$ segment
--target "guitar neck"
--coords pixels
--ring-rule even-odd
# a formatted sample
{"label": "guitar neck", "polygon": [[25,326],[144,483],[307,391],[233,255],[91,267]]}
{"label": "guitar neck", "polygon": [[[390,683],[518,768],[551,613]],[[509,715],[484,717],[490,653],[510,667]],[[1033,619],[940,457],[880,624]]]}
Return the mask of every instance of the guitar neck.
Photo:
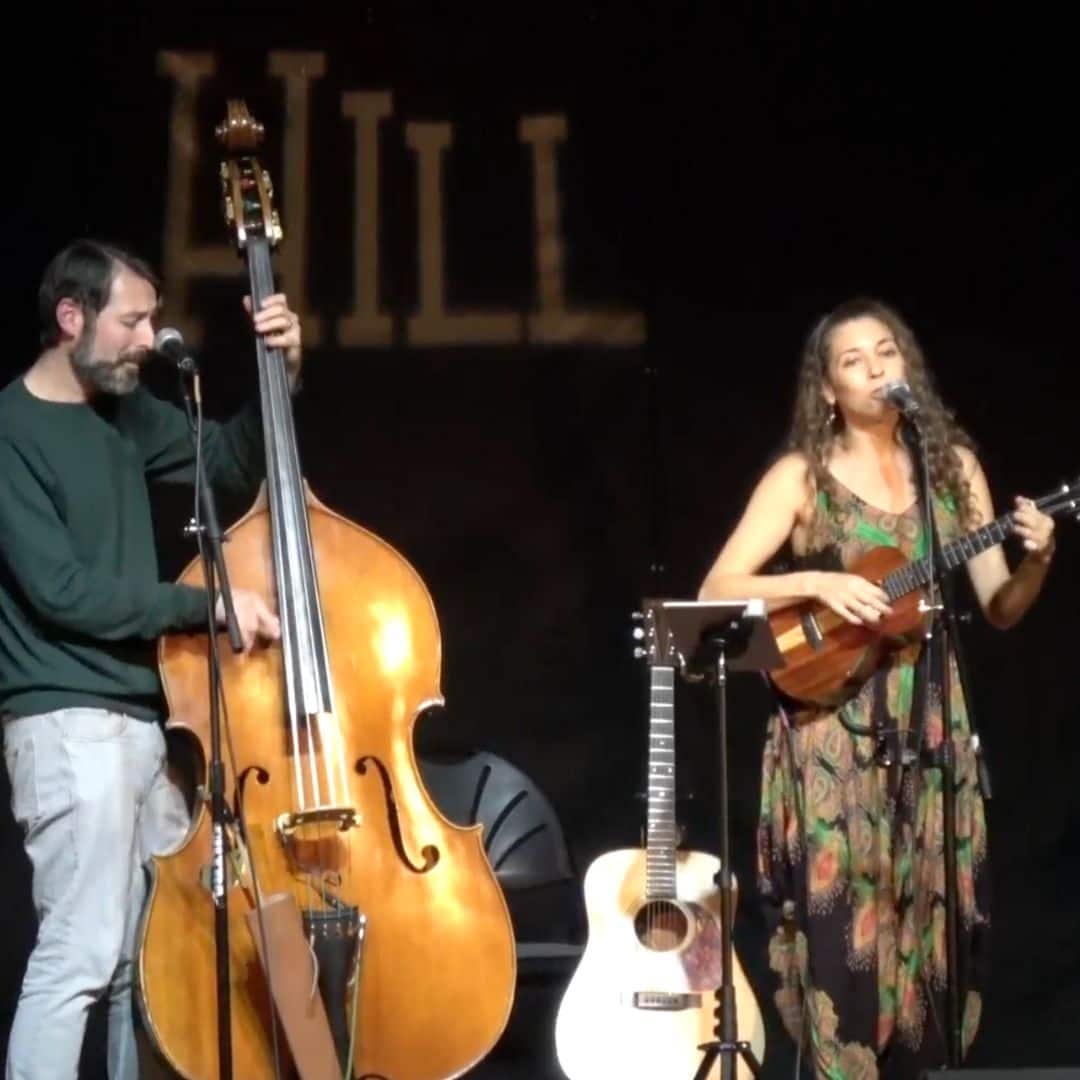
{"label": "guitar neck", "polygon": [[649,899],[676,898],[676,853],[677,831],[675,812],[675,751],[674,696],[675,670],[672,666],[654,665],[650,669],[648,781],[646,855],[646,894]]}

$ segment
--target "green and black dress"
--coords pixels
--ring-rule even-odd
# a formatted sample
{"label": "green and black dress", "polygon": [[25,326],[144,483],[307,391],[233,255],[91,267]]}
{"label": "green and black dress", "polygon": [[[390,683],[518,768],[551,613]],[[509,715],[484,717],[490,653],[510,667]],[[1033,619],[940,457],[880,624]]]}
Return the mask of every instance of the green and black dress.
{"label": "green and black dress", "polygon": [[[941,744],[942,704],[932,678],[916,674],[920,640],[900,650],[840,709],[779,708],[770,720],[764,754],[761,811],[758,834],[759,887],[780,918],[770,941],[770,966],[780,981],[774,997],[786,1027],[797,1039],[801,1030],[817,1076],[833,1080],[917,1076],[921,1068],[942,1065],[944,1055],[946,950],[941,775],[937,769],[883,764],[886,755],[875,752],[891,745],[896,761],[906,732],[922,729],[924,747]],[[989,923],[985,816],[967,718],[954,660],[951,656],[952,720],[956,748],[959,935],[964,1046],[969,1046],[979,1023],[981,972]],[[872,507],[835,480],[829,491],[819,492],[807,555],[838,554],[840,567],[849,567],[871,547],[890,544],[912,560],[925,554],[926,540],[917,506],[897,515]],[[934,511],[945,542],[960,533],[953,503],[940,499]],[[924,677],[930,688],[924,710],[916,705]]]}

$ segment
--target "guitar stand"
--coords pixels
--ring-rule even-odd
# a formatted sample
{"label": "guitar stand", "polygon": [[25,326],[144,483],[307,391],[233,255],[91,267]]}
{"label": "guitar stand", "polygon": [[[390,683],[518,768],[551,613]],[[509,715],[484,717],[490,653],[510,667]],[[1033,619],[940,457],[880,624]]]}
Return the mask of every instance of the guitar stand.
{"label": "guitar stand", "polygon": [[730,865],[728,780],[727,767],[727,670],[767,671],[783,664],[767,620],[764,602],[759,599],[716,602],[693,602],[665,601],[649,605],[656,614],[659,632],[667,637],[672,652],[679,656],[683,677],[699,682],[703,676],[691,674],[691,670],[711,672],[715,680],[715,700],[718,725],[717,748],[718,761],[717,776],[720,817],[720,868],[714,878],[720,892],[722,968],[721,984],[717,991],[715,1040],[698,1046],[704,1055],[693,1080],[707,1080],[714,1063],[719,1057],[721,1080],[734,1080],[736,1054],[756,1078],[762,1073],[750,1042],[738,1038],[738,1022],[733,972],[734,877]]}

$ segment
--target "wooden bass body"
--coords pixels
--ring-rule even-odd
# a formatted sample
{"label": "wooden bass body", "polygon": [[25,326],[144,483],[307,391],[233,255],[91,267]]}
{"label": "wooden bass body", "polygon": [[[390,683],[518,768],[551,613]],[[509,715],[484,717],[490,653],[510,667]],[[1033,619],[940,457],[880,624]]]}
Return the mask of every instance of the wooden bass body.
{"label": "wooden bass body", "polygon": [[[223,683],[236,759],[232,767],[226,748],[226,792],[242,802],[248,826],[248,850],[262,896],[292,892],[301,911],[349,905],[366,917],[355,1019],[355,1075],[400,1080],[439,1080],[460,1075],[490,1051],[506,1024],[514,995],[515,963],[512,928],[503,895],[483,851],[479,826],[462,829],[443,819],[420,782],[412,744],[413,723],[425,707],[438,703],[441,648],[433,601],[413,568],[390,545],[307,497],[334,686],[337,726],[346,756],[347,790],[340,799],[358,810],[357,824],[344,830],[332,821],[284,841],[276,823],[294,799],[294,768],[308,769],[308,753],[294,754],[287,736],[281,649],[277,644],[237,657],[222,641]],[[210,815],[203,805],[183,848],[158,860],[141,939],[138,994],[151,1036],[171,1066],[189,1080],[218,1078],[213,907],[209,889]],[[233,1074],[248,1080],[274,1077],[268,987],[246,915],[253,905],[251,871],[240,867],[228,890],[231,962]],[[178,635],[162,639],[161,662],[173,728],[188,733],[208,755],[206,636]],[[233,586],[259,591],[272,603],[275,594],[267,510],[257,508],[229,531],[225,551]],[[314,974],[307,964],[292,975],[305,994]],[[199,585],[202,568],[194,563],[180,580]]]}

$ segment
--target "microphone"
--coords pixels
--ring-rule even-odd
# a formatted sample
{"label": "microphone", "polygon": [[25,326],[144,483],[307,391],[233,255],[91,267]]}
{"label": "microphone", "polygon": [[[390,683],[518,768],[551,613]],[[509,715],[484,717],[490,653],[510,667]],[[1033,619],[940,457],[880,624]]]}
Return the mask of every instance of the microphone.
{"label": "microphone", "polygon": [[158,331],[154,339],[154,352],[172,363],[180,372],[192,374],[197,373],[197,365],[193,354],[185,343],[179,331],[170,327],[165,327]]}
{"label": "microphone", "polygon": [[892,380],[884,385],[878,395],[881,399],[894,407],[905,417],[912,418],[920,413],[920,405],[906,380]]}

